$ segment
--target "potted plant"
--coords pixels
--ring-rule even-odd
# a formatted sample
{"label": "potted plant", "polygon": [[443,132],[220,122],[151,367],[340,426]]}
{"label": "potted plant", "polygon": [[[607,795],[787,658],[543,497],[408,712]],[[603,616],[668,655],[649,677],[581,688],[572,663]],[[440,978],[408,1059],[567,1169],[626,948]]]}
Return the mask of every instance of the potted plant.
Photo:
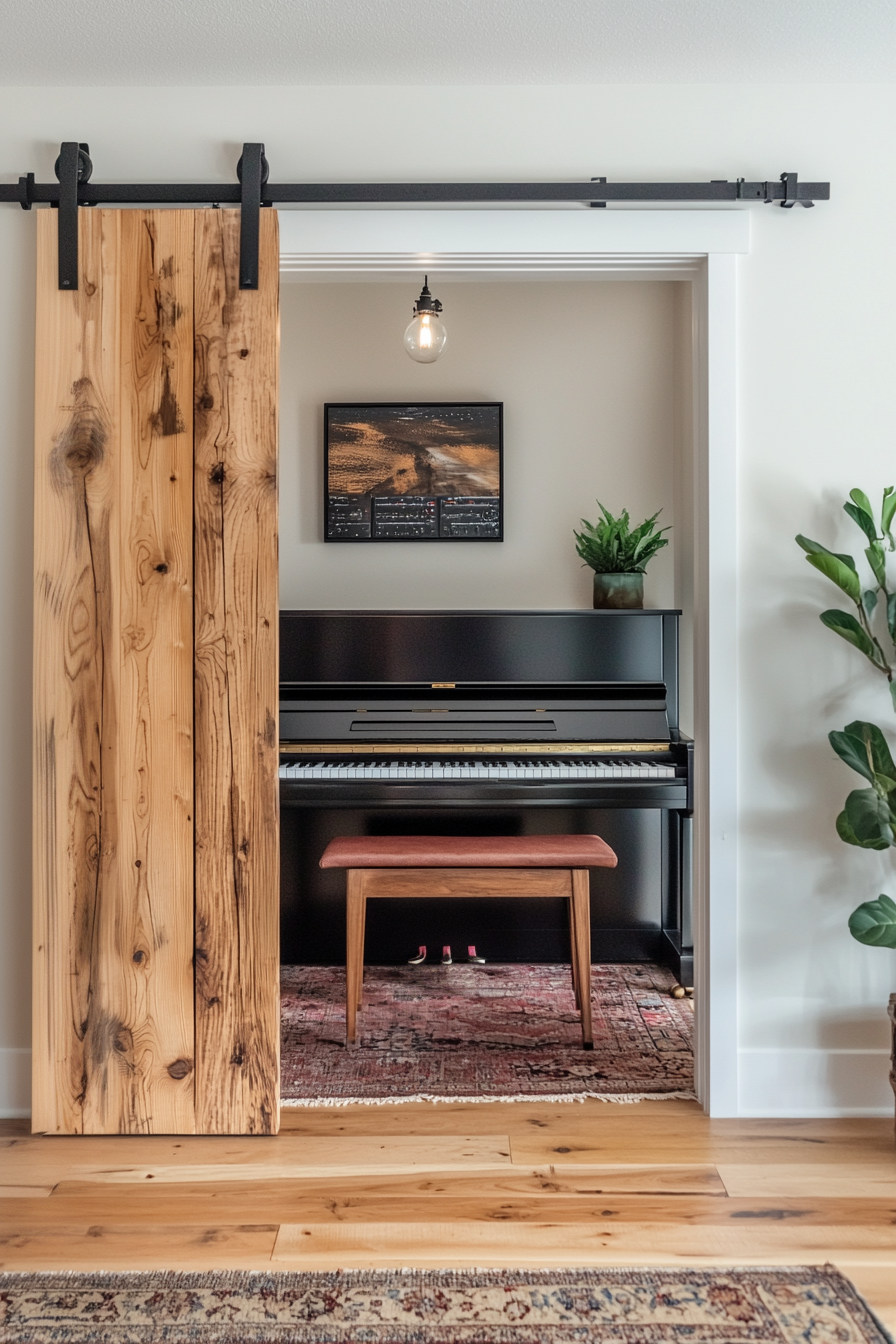
{"label": "potted plant", "polygon": [[[893,527],[896,514],[896,489],[888,486],[883,493],[879,525],[867,495],[854,488],[843,509],[862,531],[867,542],[864,552],[874,581],[864,589],[852,555],[833,552],[801,534],[795,539],[806,553],[806,560],[835,584],[852,601],[855,613],[834,608],[820,613],[821,622],[859,650],[887,680],[892,707],[896,708],[896,591],[890,591],[886,567],[887,555],[896,551]],[[856,720],[839,732],[831,732],[828,739],[840,759],[863,778],[867,786],[850,792],[836,822],[837,833],[845,843],[876,851],[896,847],[896,768],[884,732],[875,724]],[[896,949],[896,901],[884,894],[857,907],[847,921],[852,936],[865,945]],[[896,1093],[896,993],[890,995],[889,1010],[893,1035],[890,1080]]]}
{"label": "potted plant", "polygon": [[594,588],[593,605],[595,609],[639,609],[643,607],[643,577],[648,561],[669,542],[662,534],[672,528],[657,528],[656,521],[661,510],[634,528],[630,528],[630,517],[626,509],[616,518],[597,500],[601,514],[598,522],[593,524],[582,519],[583,532],[575,532],[577,553],[594,572]]}

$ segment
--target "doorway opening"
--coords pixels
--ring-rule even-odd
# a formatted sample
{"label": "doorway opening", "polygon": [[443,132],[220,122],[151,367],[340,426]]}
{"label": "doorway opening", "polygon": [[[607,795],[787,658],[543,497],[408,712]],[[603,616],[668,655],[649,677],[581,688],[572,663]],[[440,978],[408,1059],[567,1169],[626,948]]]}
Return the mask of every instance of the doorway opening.
{"label": "doorway opening", "polygon": [[[537,381],[509,357],[498,373],[479,355],[475,377],[456,360],[420,370],[401,351],[399,318],[395,363],[378,324],[393,321],[423,267],[440,282],[449,334],[472,360],[477,327],[474,297],[495,311],[563,308],[563,291],[601,298],[615,317],[616,342],[600,331],[608,361],[573,341],[564,354],[582,401],[573,411],[587,441],[554,472],[561,486],[549,500],[520,453],[515,483],[508,453],[507,504],[525,524],[518,534],[531,553],[541,508],[546,559],[532,564],[506,607],[587,606],[587,576],[568,564],[572,528],[606,483],[620,492],[640,484],[659,483],[662,498],[644,503],[644,512],[663,506],[675,529],[667,567],[658,571],[650,604],[682,609],[682,726],[693,729],[701,749],[694,863],[697,1090],[712,1113],[730,1113],[737,1103],[732,977],[712,976],[712,955],[720,968],[732,968],[734,891],[729,853],[714,854],[708,817],[730,803],[734,756],[725,752],[733,651],[723,647],[732,611],[716,616],[733,563],[713,568],[709,558],[733,548],[733,527],[722,537],[708,507],[733,470],[733,255],[744,241],[720,211],[725,252],[684,248],[683,212],[648,212],[654,245],[663,229],[677,234],[675,248],[621,247],[620,212],[615,212],[616,248],[588,254],[569,240],[572,212],[499,212],[505,234],[532,226],[553,243],[537,252],[494,247],[495,212],[352,212],[331,216],[329,231],[321,211],[283,218],[283,436],[281,506],[281,606],[348,610],[404,606],[437,609],[492,606],[488,588],[513,583],[513,557],[505,544],[497,567],[485,575],[472,547],[443,561],[436,546],[421,564],[414,548],[388,546],[379,552],[322,546],[319,416],[326,400],[407,400],[421,397],[421,373],[452,383],[452,399],[514,399],[494,383],[526,380],[542,413],[529,440],[549,463],[562,453],[564,404],[545,368]],[[337,963],[341,913],[332,893],[296,922],[295,900],[315,903],[314,850],[352,824],[343,808],[331,819],[305,820],[297,830],[284,822],[284,894],[283,951],[289,965]],[[469,935],[459,909],[443,929],[436,911],[417,929],[370,924],[368,960],[400,971],[399,987],[408,985],[406,963],[416,947],[491,950],[485,912],[469,912]],[[667,400],[641,367],[615,379],[616,405],[600,395],[600,373],[622,368],[627,299],[651,307],[642,329],[657,337],[656,308],[665,306]],[[561,816],[559,810],[547,827],[627,832],[616,838],[635,890],[658,891],[650,856],[662,853],[663,835],[644,817]],[[503,965],[532,963],[533,936],[548,967],[561,965],[562,920],[556,912],[537,933],[505,928],[494,944]],[[662,462],[634,461],[630,446],[613,456],[606,442],[614,434],[626,445],[625,392],[636,416],[662,424]],[[417,827],[436,834],[445,821],[427,812],[400,818],[401,834]],[[629,962],[598,961],[598,965],[647,966],[650,919],[637,931],[643,947]],[[435,246],[399,250],[409,228]],[[361,333],[362,361],[354,358],[349,332]],[[646,214],[629,211],[628,226],[643,230]],[[486,824],[481,814],[464,819],[467,834]],[[579,473],[570,510],[570,461]],[[710,745],[724,765],[709,775]],[[555,365],[564,359],[555,336],[551,342]],[[396,828],[398,820],[381,817],[373,826]],[[446,247],[446,230],[467,247]],[[354,327],[346,321],[346,304],[354,308]],[[383,247],[370,251],[371,231]],[[520,818],[502,820],[512,833]]]}

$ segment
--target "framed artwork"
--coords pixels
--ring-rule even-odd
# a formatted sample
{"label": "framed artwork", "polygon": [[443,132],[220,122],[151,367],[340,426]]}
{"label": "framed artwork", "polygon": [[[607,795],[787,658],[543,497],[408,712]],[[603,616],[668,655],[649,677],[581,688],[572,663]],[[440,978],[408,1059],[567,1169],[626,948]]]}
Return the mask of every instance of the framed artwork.
{"label": "framed artwork", "polygon": [[326,403],[324,410],[324,487],[325,539],[329,542],[426,541],[503,541],[503,402],[442,403]]}

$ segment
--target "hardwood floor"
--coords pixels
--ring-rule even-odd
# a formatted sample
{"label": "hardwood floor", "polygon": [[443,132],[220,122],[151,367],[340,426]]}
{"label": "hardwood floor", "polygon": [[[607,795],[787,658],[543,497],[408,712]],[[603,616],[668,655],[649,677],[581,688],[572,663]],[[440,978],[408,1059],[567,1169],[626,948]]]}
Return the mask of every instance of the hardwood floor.
{"label": "hardwood floor", "polygon": [[589,1265],[698,1265],[832,1262],[852,1279],[889,1328],[896,1329],[896,1147],[891,1120],[708,1120],[694,1103],[672,1101],[621,1105],[592,1103],[426,1104],[285,1110],[278,1137],[32,1138],[26,1122],[0,1121],[0,1264],[1,1268],[326,1268],[338,1266]]}

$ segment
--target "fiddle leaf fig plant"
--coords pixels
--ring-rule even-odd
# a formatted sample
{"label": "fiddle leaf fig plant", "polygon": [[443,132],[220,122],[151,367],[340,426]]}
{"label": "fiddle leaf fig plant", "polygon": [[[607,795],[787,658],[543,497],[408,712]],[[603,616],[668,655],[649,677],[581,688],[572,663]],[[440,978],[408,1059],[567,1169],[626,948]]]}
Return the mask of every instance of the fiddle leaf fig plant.
{"label": "fiddle leaf fig plant", "polygon": [[574,532],[577,552],[586,565],[601,574],[626,573],[644,573],[648,563],[661,548],[669,544],[662,534],[672,527],[658,528],[655,523],[662,509],[632,529],[628,509],[616,517],[597,500],[601,513],[599,520],[594,524],[582,519],[583,532]]}
{"label": "fiddle leaf fig plant", "polygon": [[[834,552],[801,534],[795,538],[806,554],[806,560],[839,588],[853,604],[856,614],[838,608],[826,610],[819,615],[823,624],[855,647],[887,679],[892,705],[896,709],[896,682],[893,677],[896,660],[896,592],[889,589],[886,562],[888,554],[896,551],[893,528],[896,511],[896,488],[889,486],[883,490],[879,524],[869,499],[861,490],[853,489],[843,509],[865,536],[864,554],[874,581],[864,588],[853,556]],[[841,760],[864,779],[869,787],[852,790],[836,820],[836,830],[842,841],[862,848],[882,851],[896,846],[896,765],[882,730],[875,724],[856,720],[841,731],[829,733],[829,742]],[[853,937],[867,945],[896,949],[896,903],[886,894],[862,904],[851,915],[848,926]]]}
{"label": "fiddle leaf fig plant", "polygon": [[[886,569],[886,553],[896,550],[892,528],[896,509],[896,486],[884,488],[879,529],[868,497],[861,490],[853,489],[843,509],[861,529],[868,543],[864,552],[874,579],[874,585],[863,589],[854,559],[850,555],[832,552],[817,542],[800,534],[795,539],[806,553],[806,560],[834,583],[854,604],[857,615],[837,609],[826,610],[819,615],[822,623],[853,645],[888,679],[892,703],[896,709],[896,686],[893,663],[896,659],[896,593],[889,590]],[[872,628],[872,619],[881,599],[886,622],[888,651]]]}

